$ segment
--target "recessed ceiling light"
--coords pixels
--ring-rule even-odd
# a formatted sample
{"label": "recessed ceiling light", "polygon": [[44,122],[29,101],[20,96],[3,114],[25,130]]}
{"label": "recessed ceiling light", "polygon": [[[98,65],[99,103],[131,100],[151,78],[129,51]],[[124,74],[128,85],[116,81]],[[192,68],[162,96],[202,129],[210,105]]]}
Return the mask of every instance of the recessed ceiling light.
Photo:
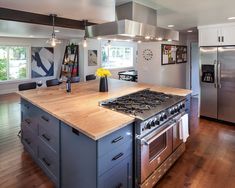
{"label": "recessed ceiling light", "polygon": [[152,37],[149,36],[145,36],[145,39],[148,40]]}
{"label": "recessed ceiling light", "polygon": [[235,17],[229,17],[226,19],[231,20],[235,20]]}
{"label": "recessed ceiling light", "polygon": [[138,43],[139,43],[143,42],[139,40]]}
{"label": "recessed ceiling light", "polygon": [[159,41],[160,41],[164,40],[160,37],[158,38],[155,39]]}
{"label": "recessed ceiling light", "polygon": [[129,40],[125,40],[128,42],[132,41],[128,39]]}
{"label": "recessed ceiling light", "polygon": [[115,38],[112,40],[117,41],[117,39]]}
{"label": "recessed ceiling light", "polygon": [[176,27],[173,25],[168,25],[169,29],[170,28]]}
{"label": "recessed ceiling light", "polygon": [[97,40],[101,40],[102,38],[101,37],[97,37]]}
{"label": "recessed ceiling light", "polygon": [[58,30],[53,30],[56,32],[54,33],[59,33],[61,31],[57,29]]}
{"label": "recessed ceiling light", "polygon": [[172,40],[173,39],[168,39],[168,42],[171,42]]}
{"label": "recessed ceiling light", "polygon": [[193,32],[193,30],[189,30],[186,32],[191,33]]}

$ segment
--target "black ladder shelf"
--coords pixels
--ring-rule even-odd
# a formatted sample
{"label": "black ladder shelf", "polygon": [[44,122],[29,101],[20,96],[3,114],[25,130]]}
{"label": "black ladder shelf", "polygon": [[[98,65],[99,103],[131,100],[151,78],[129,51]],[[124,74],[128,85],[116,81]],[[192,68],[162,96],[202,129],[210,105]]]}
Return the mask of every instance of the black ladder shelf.
{"label": "black ladder shelf", "polygon": [[71,77],[75,77],[79,76],[79,47],[80,46],[76,45],[71,44],[73,45],[68,45],[66,46],[64,55],[61,68],[60,77],[60,78]]}

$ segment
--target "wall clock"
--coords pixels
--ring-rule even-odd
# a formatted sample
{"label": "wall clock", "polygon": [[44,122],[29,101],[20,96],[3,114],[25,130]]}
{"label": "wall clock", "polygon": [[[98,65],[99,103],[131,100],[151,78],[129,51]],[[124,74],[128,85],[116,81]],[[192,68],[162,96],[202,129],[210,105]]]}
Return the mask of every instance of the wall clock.
{"label": "wall clock", "polygon": [[151,60],[153,57],[153,53],[151,49],[147,49],[143,50],[143,58],[147,61]]}

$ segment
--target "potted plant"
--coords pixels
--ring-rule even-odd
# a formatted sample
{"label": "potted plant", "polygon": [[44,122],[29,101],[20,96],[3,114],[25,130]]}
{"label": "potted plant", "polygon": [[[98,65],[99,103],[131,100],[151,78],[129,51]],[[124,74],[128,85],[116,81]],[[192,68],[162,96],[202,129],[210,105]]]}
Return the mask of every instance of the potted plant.
{"label": "potted plant", "polygon": [[102,68],[98,68],[96,72],[96,75],[101,78],[100,79],[99,91],[102,92],[107,92],[108,90],[108,81],[107,77],[111,76],[111,74],[109,70]]}
{"label": "potted plant", "polygon": [[72,43],[68,46],[70,50],[70,53],[73,54],[75,53],[75,45],[76,44]]}

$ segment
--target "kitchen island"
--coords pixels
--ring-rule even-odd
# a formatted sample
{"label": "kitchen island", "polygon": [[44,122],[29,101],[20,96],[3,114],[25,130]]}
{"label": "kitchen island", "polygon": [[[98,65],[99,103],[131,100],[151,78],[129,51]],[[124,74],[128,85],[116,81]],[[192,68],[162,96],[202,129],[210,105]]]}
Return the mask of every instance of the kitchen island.
{"label": "kitchen island", "polygon": [[21,96],[22,126],[22,143],[35,160],[52,180],[57,187],[89,187],[93,188],[114,187],[131,187],[134,185],[133,180],[133,150],[134,140],[133,131],[135,118],[121,113],[104,108],[99,106],[99,102],[105,100],[118,97],[148,88],[154,91],[162,92],[176,95],[187,96],[192,92],[188,90],[134,83],[111,79],[109,81],[109,92],[105,93],[98,92],[99,81],[92,81],[84,83],[72,84],[72,92],[68,94],[62,86],[58,86],[27,91],[19,92]]}

